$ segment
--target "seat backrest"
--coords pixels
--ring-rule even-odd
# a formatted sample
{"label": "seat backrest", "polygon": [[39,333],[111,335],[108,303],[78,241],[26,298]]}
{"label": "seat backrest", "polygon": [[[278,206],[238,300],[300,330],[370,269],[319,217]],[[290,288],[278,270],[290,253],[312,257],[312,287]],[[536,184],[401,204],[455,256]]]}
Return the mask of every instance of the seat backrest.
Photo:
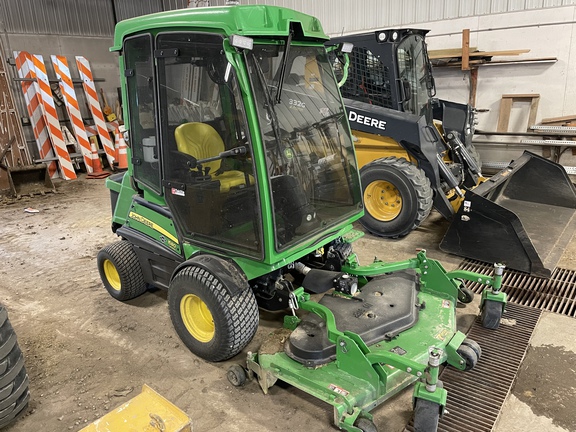
{"label": "seat backrest", "polygon": [[[175,138],[178,151],[190,155],[199,160],[215,156],[224,151],[225,147],[222,139],[216,130],[211,126],[205,123],[195,122],[182,124],[175,129]],[[222,161],[220,160],[204,163],[203,167],[210,167],[209,173],[213,175],[220,167]]]}

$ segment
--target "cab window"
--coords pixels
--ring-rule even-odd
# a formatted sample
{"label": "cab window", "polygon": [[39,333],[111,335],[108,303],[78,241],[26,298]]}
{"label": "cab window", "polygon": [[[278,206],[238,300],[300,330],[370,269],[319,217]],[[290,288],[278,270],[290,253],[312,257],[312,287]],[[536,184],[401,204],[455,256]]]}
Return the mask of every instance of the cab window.
{"label": "cab window", "polygon": [[197,33],[168,33],[158,35],[156,50],[160,96],[162,137],[164,150],[165,193],[167,201],[173,209],[177,224],[184,237],[193,241],[234,248],[239,252],[253,254],[262,250],[260,221],[251,148],[242,98],[234,69],[223,52],[223,40],[222,36]]}

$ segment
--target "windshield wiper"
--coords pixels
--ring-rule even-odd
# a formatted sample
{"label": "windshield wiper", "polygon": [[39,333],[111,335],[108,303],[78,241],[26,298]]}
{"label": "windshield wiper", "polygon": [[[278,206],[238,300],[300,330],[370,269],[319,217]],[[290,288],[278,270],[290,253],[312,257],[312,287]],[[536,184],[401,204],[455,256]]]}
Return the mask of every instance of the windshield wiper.
{"label": "windshield wiper", "polygon": [[265,75],[255,54],[252,52],[252,59],[260,82],[264,93],[265,101],[265,106],[269,115],[272,126],[273,131],[275,136],[278,143],[280,143],[281,139],[281,133],[279,128],[278,119],[276,113],[274,109],[274,104],[268,86]]}
{"label": "windshield wiper", "polygon": [[278,105],[281,101],[281,96],[286,70],[289,52],[293,35],[293,31],[291,29],[287,38],[284,52],[282,60],[278,85],[276,96],[276,102]]}
{"label": "windshield wiper", "polygon": [[432,65],[428,54],[427,45],[423,38],[422,43],[423,57],[426,64],[426,82],[427,86],[428,94],[430,98],[435,97],[436,93],[435,83],[432,70]]}

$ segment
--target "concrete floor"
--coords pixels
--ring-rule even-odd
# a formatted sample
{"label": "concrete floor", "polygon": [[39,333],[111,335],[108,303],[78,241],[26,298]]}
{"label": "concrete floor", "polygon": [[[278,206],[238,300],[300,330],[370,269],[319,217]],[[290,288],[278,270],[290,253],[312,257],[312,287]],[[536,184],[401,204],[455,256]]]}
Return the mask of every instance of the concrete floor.
{"label": "concrete floor", "polygon": [[[4,259],[0,271],[0,300],[7,307],[25,356],[31,382],[32,399],[26,416],[7,429],[14,432],[39,430],[48,431],[78,430],[138,393],[142,384],[147,383],[191,416],[195,431],[221,431],[332,430],[330,408],[296,389],[281,385],[275,386],[264,396],[254,381],[239,389],[231,387],[224,376],[229,365],[243,360],[244,353],[228,362],[213,364],[199,360],[181,344],[171,326],[166,305],[166,294],[160,291],[150,292],[130,302],[120,303],[111,298],[102,287],[96,267],[95,257],[99,249],[116,239],[109,229],[109,197],[102,180],[81,180],[58,183],[59,194],[14,201],[0,201],[0,255]],[[537,327],[526,357],[495,429],[499,432],[518,431],[576,431],[576,416],[572,413],[576,403],[576,320],[545,312]],[[447,270],[455,269],[462,259],[441,253],[437,246],[448,225],[438,214],[433,214],[418,230],[401,240],[385,240],[366,235],[355,244],[355,251],[364,265],[377,257],[386,261],[396,261],[413,257],[417,248],[426,248],[429,257],[440,260]],[[373,411],[379,431],[401,431],[411,415],[411,393],[409,389]],[[281,314],[262,313],[258,334],[245,350],[256,350],[268,333],[281,326]],[[468,327],[478,312],[477,301],[458,311],[459,327]],[[576,269],[576,244],[573,240],[560,263],[565,268]],[[24,213],[26,206],[38,209],[36,214]]]}

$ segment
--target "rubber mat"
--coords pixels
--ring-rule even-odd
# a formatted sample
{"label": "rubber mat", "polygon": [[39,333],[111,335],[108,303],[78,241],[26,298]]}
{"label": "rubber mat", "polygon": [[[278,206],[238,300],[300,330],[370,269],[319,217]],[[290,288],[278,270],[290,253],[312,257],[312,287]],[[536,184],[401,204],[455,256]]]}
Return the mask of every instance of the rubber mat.
{"label": "rubber mat", "polygon": [[[523,360],[533,332],[542,312],[540,309],[522,306],[515,304],[508,304],[498,330],[484,329],[478,317],[471,327],[467,337],[476,341],[482,347],[482,355],[474,369],[467,371],[460,371],[448,366],[441,372],[440,377],[448,394],[446,412],[440,420],[438,432],[488,432],[493,429],[503,404],[511,389],[520,366]],[[404,430],[414,432],[411,422]]]}

